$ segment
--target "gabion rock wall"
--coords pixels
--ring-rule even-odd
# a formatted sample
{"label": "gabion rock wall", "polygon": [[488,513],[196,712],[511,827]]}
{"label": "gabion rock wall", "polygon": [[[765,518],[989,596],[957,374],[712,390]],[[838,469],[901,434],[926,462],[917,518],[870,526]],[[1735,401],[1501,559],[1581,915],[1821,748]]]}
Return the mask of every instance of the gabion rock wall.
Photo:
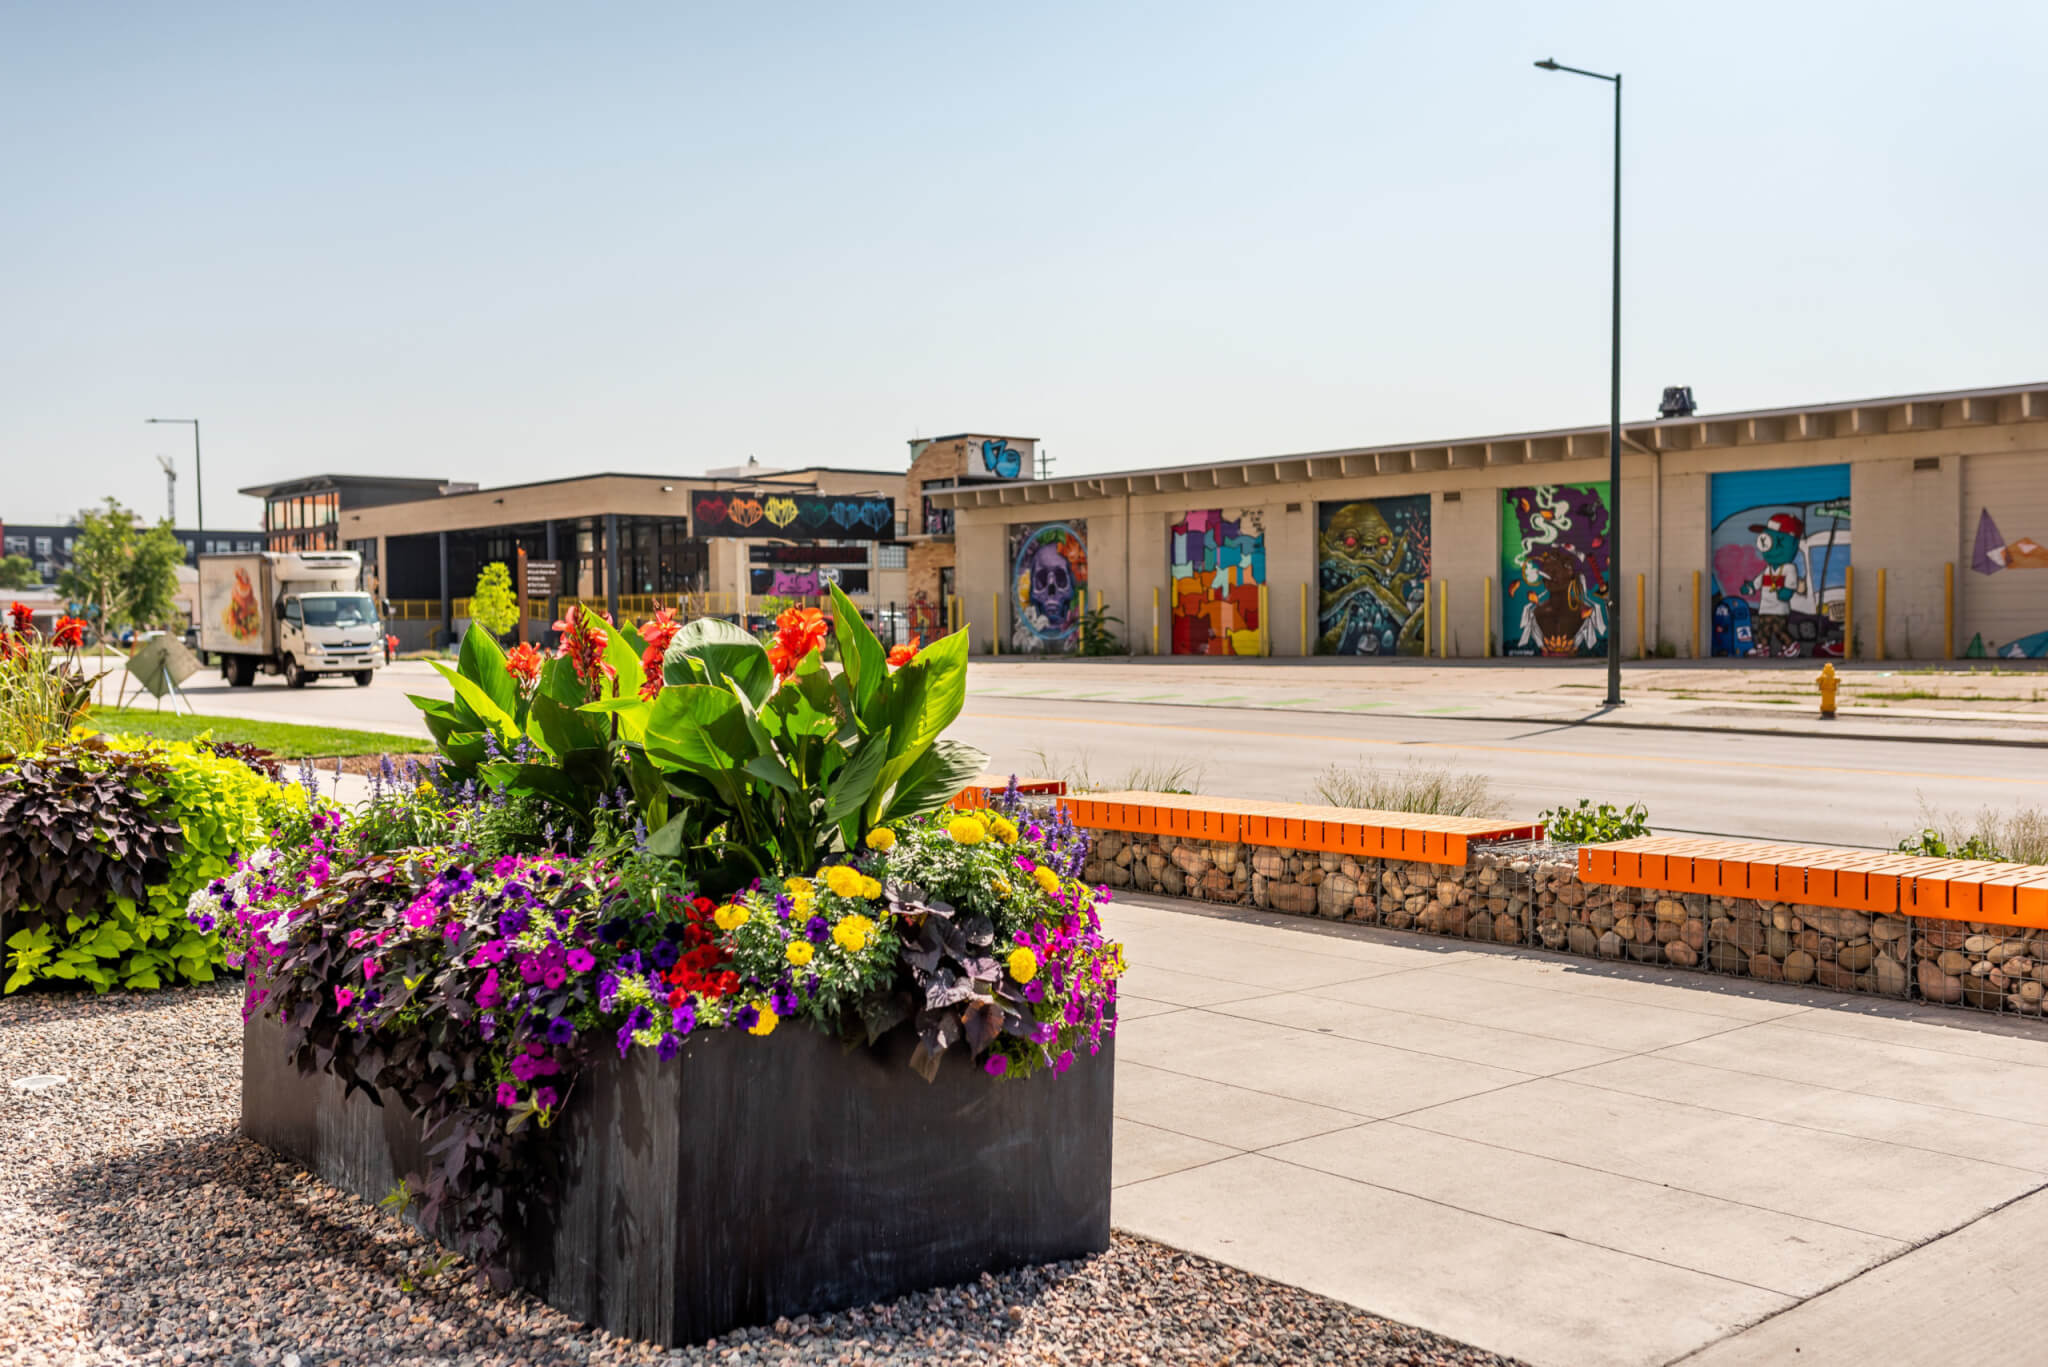
{"label": "gabion rock wall", "polygon": [[1576,848],[1535,842],[1479,843],[1463,867],[1156,835],[1098,831],[1084,877],[1111,887],[1505,944],[1528,944],[1581,956],[1679,968],[1894,998],[1911,998],[2039,1017],[2048,998],[2048,932],[1870,913],[1785,902],[1585,884],[1579,880]]}

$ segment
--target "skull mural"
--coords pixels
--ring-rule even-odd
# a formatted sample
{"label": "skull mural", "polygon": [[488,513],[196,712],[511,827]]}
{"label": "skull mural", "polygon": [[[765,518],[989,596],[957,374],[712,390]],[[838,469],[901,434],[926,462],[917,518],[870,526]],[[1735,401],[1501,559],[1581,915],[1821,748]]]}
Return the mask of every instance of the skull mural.
{"label": "skull mural", "polygon": [[1087,570],[1084,521],[1016,526],[1009,528],[1013,570],[1013,599],[1012,648],[1019,651],[1045,653],[1075,650],[1081,614],[1086,604]]}

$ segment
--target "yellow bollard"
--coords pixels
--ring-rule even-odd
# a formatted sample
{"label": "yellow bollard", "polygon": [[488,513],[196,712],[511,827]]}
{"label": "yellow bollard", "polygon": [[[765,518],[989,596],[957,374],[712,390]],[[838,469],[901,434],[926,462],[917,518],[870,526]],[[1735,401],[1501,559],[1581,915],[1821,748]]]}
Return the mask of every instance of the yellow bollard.
{"label": "yellow bollard", "polygon": [[1695,569],[1692,573],[1691,627],[1692,658],[1696,659],[1701,658],[1701,572]]}
{"label": "yellow bollard", "polygon": [[1261,657],[1271,657],[1271,645],[1269,597],[1268,587],[1262,583],[1259,587],[1260,651]]}
{"label": "yellow bollard", "polygon": [[1877,573],[1876,634],[1875,644],[1877,660],[1882,661],[1887,658],[1886,647],[1887,570],[1881,567]]}
{"label": "yellow bollard", "polygon": [[1493,658],[1493,581],[1490,575],[1483,579],[1482,652],[1482,658]]}
{"label": "yellow bollard", "polygon": [[1646,616],[1645,602],[1646,598],[1645,575],[1639,572],[1636,578],[1637,597],[1636,608],[1636,633],[1638,640],[1638,659],[1647,659]]}
{"label": "yellow bollard", "polygon": [[1815,681],[1819,691],[1819,713],[1821,720],[1836,720],[1836,698],[1839,682],[1832,662],[1825,664]]}
{"label": "yellow bollard", "polygon": [[1953,626],[1955,595],[1955,566],[1953,562],[1947,562],[1944,567],[1944,659],[1954,659],[1954,630]]}
{"label": "yellow bollard", "polygon": [[1854,658],[1855,567],[1852,563],[1845,571],[1844,630],[1843,657],[1845,661]]}
{"label": "yellow bollard", "polygon": [[1152,622],[1151,627],[1152,655],[1157,656],[1160,652],[1160,590],[1156,585],[1152,592]]}

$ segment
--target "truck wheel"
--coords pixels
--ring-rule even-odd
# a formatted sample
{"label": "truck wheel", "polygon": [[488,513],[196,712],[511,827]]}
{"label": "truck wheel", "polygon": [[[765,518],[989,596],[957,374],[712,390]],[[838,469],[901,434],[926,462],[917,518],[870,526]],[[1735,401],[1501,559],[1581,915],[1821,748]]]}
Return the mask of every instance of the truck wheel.
{"label": "truck wheel", "polygon": [[360,687],[370,687],[374,678],[374,670],[363,670],[355,673],[354,677],[356,684]]}
{"label": "truck wheel", "polygon": [[309,677],[293,657],[287,656],[284,662],[284,677],[288,686],[295,689],[304,688],[309,681]]}
{"label": "truck wheel", "polygon": [[249,656],[224,656],[224,671],[228,673],[231,688],[247,688],[253,686],[256,673],[256,660]]}

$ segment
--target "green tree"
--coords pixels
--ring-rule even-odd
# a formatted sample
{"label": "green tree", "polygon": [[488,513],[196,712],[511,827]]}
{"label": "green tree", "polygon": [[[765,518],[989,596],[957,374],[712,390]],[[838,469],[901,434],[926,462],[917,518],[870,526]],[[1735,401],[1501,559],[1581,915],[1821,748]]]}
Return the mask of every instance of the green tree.
{"label": "green tree", "polygon": [[502,563],[494,563],[483,567],[471,600],[471,619],[494,637],[503,635],[518,624],[519,606],[513,592],[509,569]]}
{"label": "green tree", "polygon": [[102,508],[82,510],[75,521],[79,531],[74,543],[70,566],[59,575],[58,587],[68,598],[85,605],[101,640],[129,621],[127,610],[128,581],[136,543],[135,515],[110,496]]}
{"label": "green tree", "polygon": [[176,537],[169,522],[165,520],[136,538],[124,584],[125,607],[128,618],[140,628],[184,623],[182,611],[176,599],[178,584],[177,569],[185,562],[184,546]]}
{"label": "green tree", "polygon": [[40,586],[40,579],[31,560],[26,555],[9,555],[0,560],[0,589],[24,589]]}

